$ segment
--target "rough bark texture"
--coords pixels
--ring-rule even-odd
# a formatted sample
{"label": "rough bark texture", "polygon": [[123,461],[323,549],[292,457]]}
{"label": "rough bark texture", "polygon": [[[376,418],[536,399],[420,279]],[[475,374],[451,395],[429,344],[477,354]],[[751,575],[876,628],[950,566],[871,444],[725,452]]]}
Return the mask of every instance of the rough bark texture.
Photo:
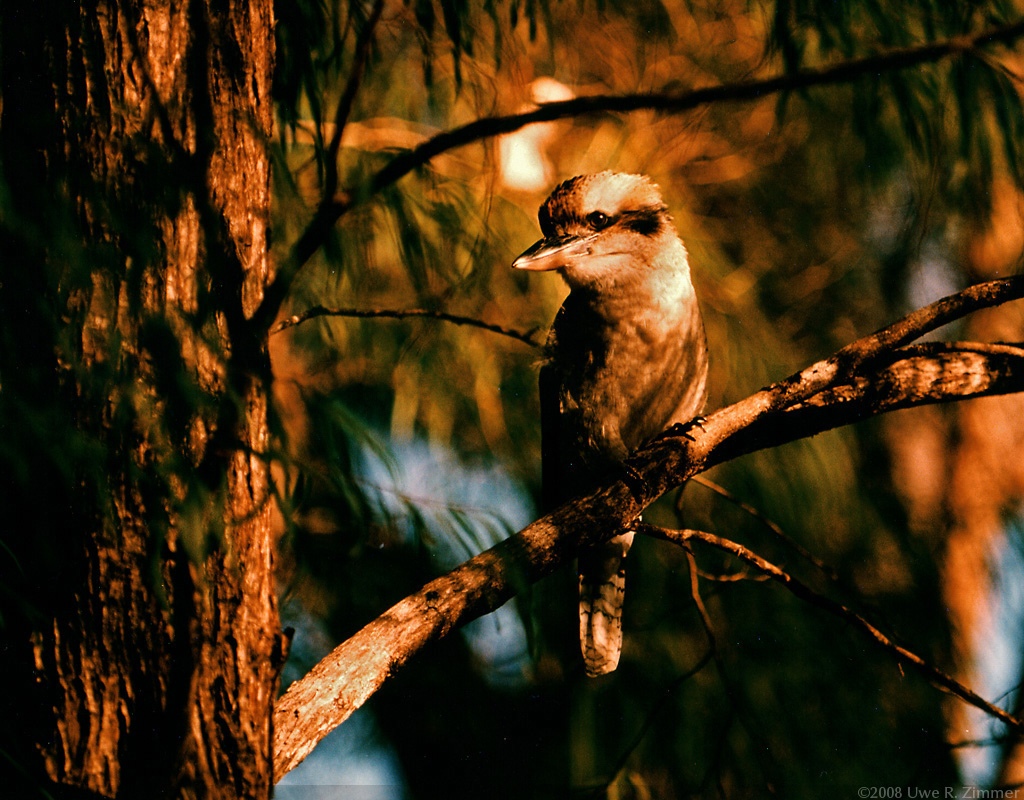
{"label": "rough bark texture", "polygon": [[5,663],[31,678],[32,691],[13,706],[23,735],[4,738],[32,779],[50,779],[52,790],[80,789],[107,796],[267,797],[271,783],[271,716],[280,653],[272,571],[267,467],[260,455],[268,450],[266,336],[248,325],[268,280],[270,86],[273,52],[271,0],[87,2],[7,2],[3,10],[3,154],[5,173],[25,219],[45,219],[48,202],[69,212],[81,240],[21,248],[17,269],[59,276],[52,284],[5,286],[10,293],[38,289],[67,328],[54,331],[36,319],[50,346],[38,353],[58,375],[52,385],[78,430],[99,447],[105,481],[84,476],[64,508],[38,529],[52,560],[28,559],[34,612],[11,620],[3,642]]}

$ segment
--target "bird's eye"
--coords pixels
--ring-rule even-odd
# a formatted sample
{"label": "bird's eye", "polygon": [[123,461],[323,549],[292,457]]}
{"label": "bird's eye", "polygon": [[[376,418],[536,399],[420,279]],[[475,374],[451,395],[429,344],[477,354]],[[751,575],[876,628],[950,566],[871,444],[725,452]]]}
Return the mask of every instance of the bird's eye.
{"label": "bird's eye", "polygon": [[599,211],[595,211],[587,216],[587,221],[590,227],[598,231],[608,227],[611,223],[611,219],[605,214]]}

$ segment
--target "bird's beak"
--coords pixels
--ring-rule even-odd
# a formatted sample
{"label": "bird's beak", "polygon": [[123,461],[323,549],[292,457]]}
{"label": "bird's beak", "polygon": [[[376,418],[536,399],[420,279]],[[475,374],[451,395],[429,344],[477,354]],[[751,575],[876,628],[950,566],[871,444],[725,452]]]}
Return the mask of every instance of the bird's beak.
{"label": "bird's beak", "polygon": [[576,236],[572,235],[554,236],[538,241],[518,257],[512,264],[512,268],[533,271],[543,271],[559,269],[568,266],[569,260],[574,257],[588,255],[591,251],[590,244],[599,234],[592,234],[588,236]]}

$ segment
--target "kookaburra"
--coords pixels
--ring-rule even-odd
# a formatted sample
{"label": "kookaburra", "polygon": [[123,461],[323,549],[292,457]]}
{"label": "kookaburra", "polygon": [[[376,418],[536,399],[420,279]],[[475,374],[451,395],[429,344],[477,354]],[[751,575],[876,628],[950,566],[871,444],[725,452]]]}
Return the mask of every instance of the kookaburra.
{"label": "kookaburra", "polygon": [[[705,405],[708,359],[703,322],[691,281],[686,251],[656,185],[646,176],[607,171],[573,178],[557,186],[538,212],[543,238],[516,259],[512,267],[527,270],[558,270],[571,289],[550,330],[540,380],[544,504],[549,511],[622,466],[628,454],[672,424],[689,422]],[[580,630],[581,646],[587,673],[594,676],[613,671],[618,664],[622,641],[621,615],[624,592],[624,561],[635,533],[627,530],[604,544],[579,553]]]}

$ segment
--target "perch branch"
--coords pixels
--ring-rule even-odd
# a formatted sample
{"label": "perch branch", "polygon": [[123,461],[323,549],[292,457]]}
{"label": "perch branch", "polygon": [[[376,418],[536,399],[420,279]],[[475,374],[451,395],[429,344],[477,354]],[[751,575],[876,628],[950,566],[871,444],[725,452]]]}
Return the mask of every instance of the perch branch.
{"label": "perch branch", "polygon": [[648,444],[629,458],[633,478],[613,480],[566,504],[408,596],[340,645],[280,698],[275,709],[275,775],[282,776],[303,759],[324,736],[342,722],[418,651],[461,625],[501,606],[520,590],[566,563],[581,547],[601,542],[635,519],[645,507],[666,490],[717,463],[757,450],[808,436],[895,409],[982,396],[1024,391],[1024,349],[1013,345],[937,344],[901,348],[907,341],[971,311],[1021,297],[1024,279],[1014,278],[976,286],[930,305],[808,369],[711,415],[687,437],[669,434]]}

